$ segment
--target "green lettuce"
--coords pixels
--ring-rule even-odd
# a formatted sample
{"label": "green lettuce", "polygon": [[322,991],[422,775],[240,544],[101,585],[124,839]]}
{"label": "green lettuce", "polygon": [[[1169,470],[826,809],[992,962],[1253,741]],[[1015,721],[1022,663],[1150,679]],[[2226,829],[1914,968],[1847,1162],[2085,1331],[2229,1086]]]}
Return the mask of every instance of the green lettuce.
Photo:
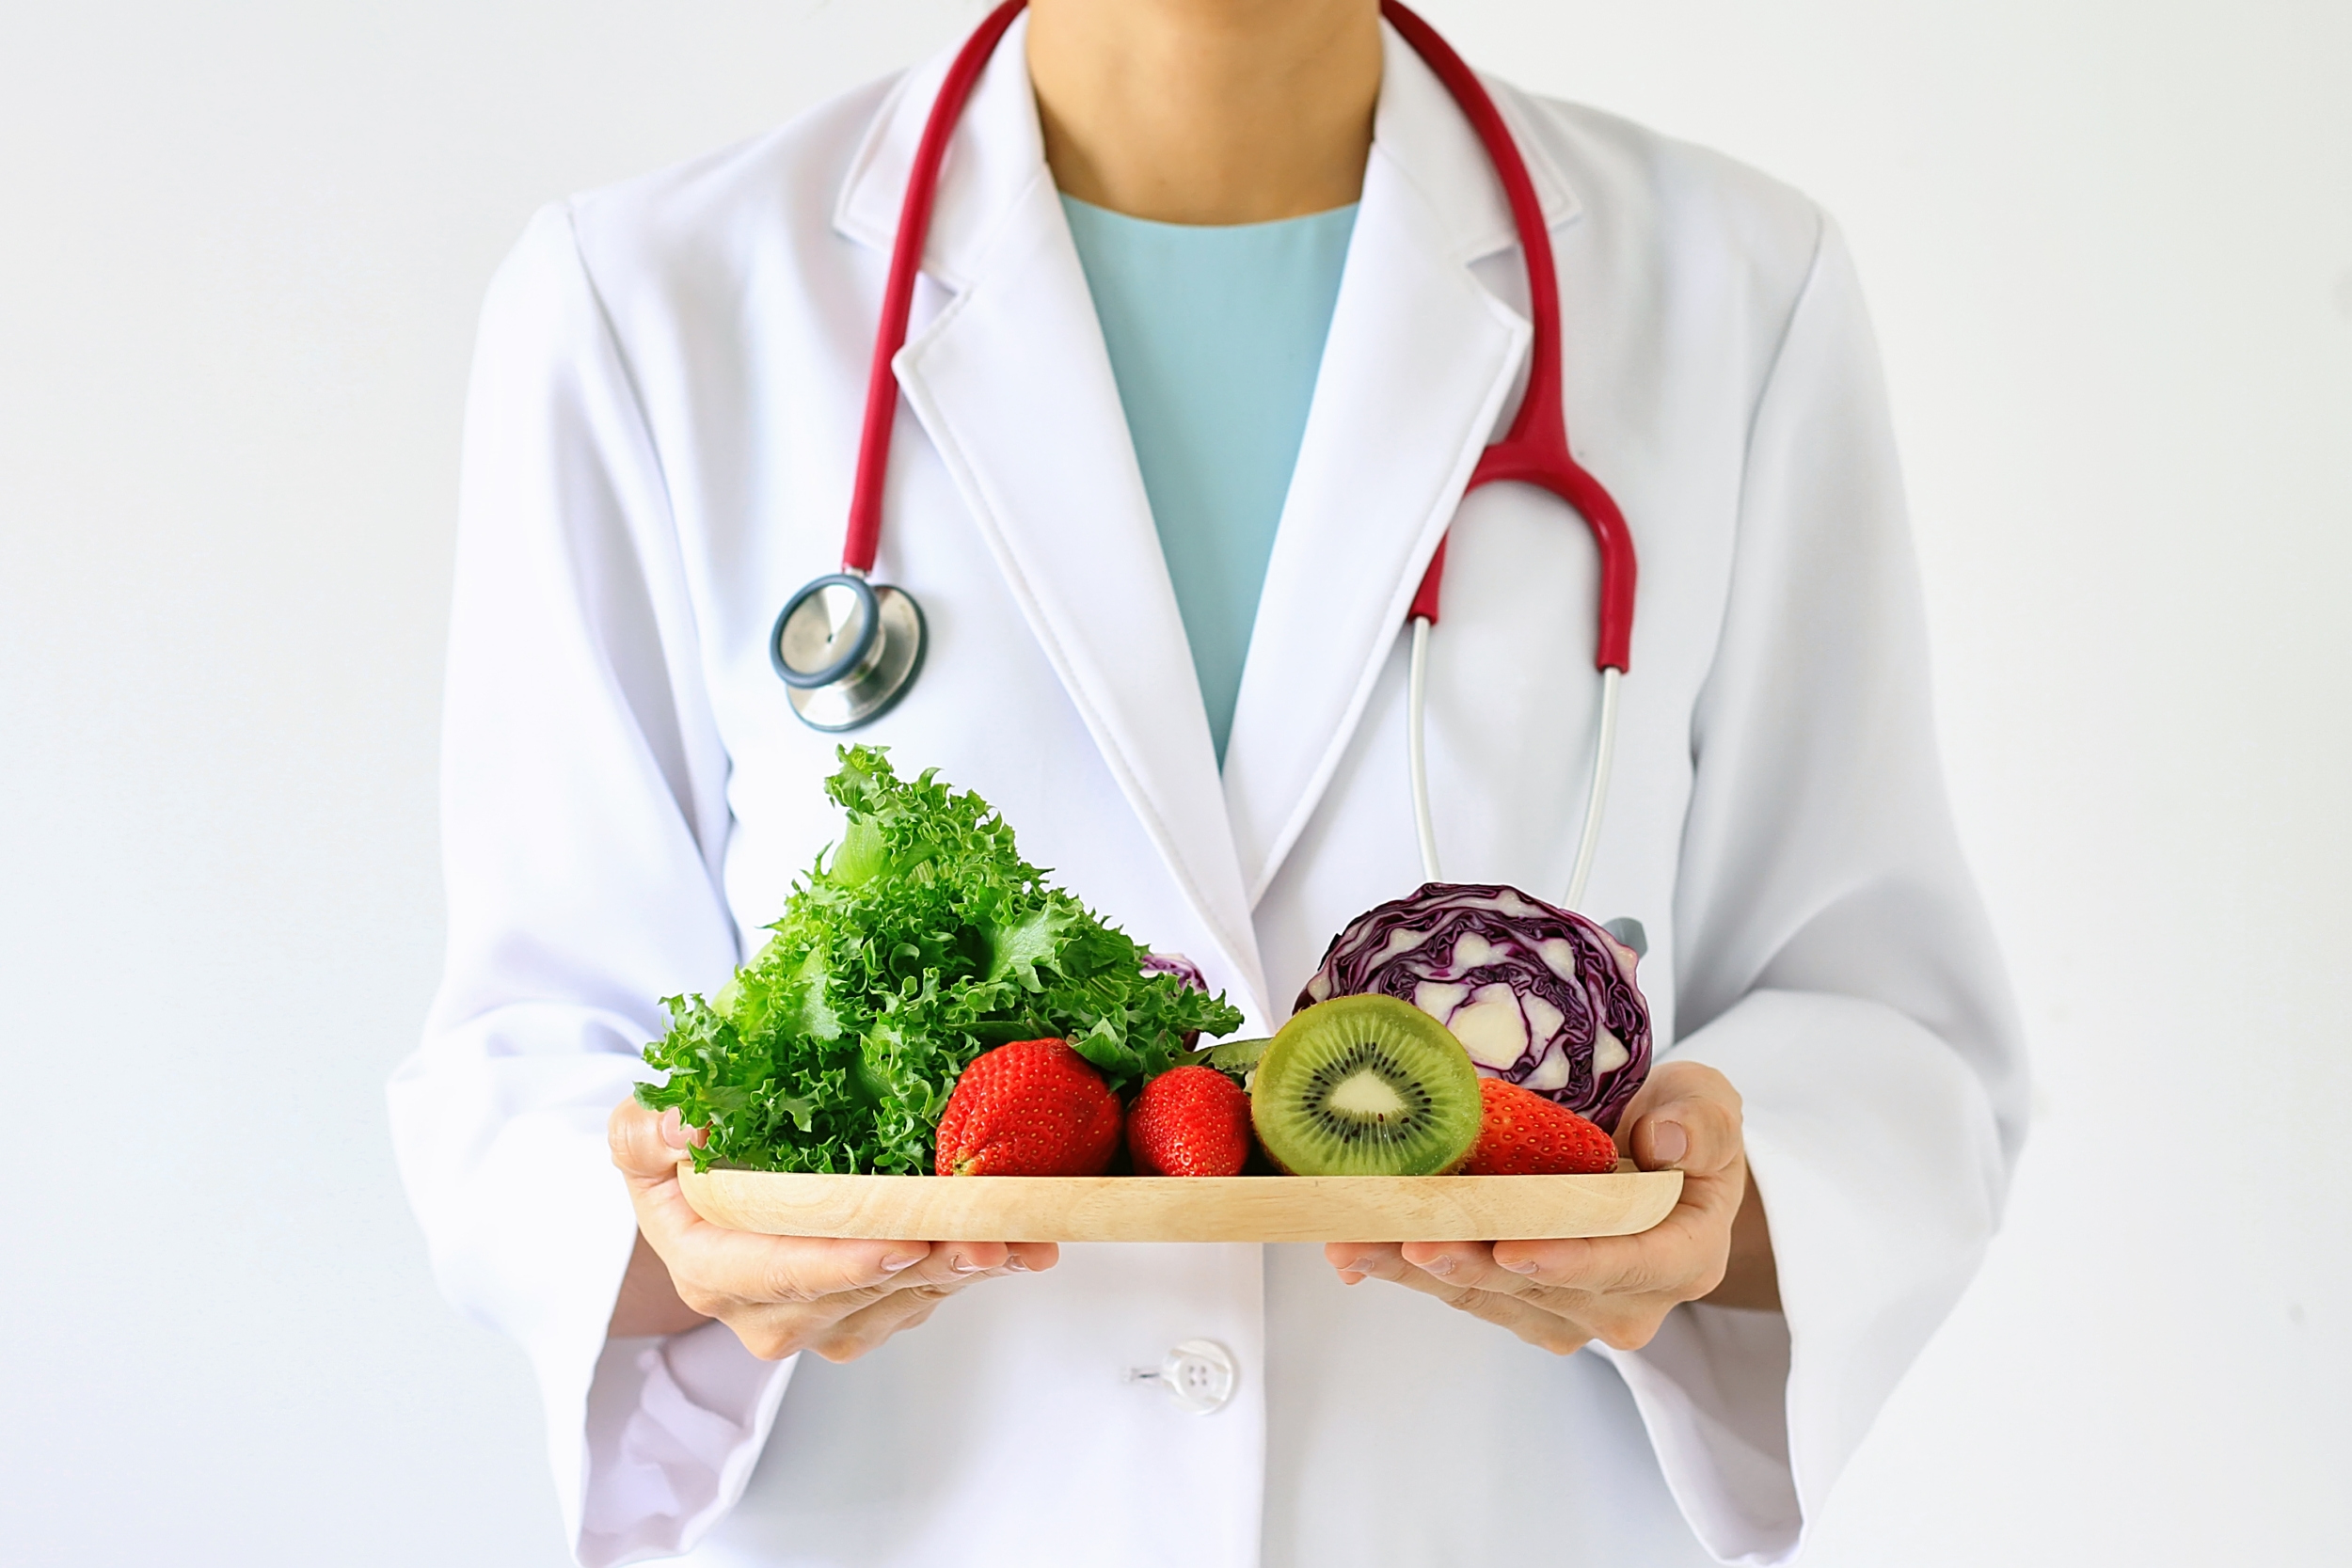
{"label": "green lettuce", "polygon": [[930,1173],[935,1129],[957,1076],[981,1052],[1016,1039],[1064,1037],[1120,1089],[1169,1067],[1190,1034],[1227,1035],[1241,1025],[1240,1011],[1168,975],[1142,973],[1145,950],[1019,857],[1011,829],[976,793],[952,791],[930,771],[901,781],[879,748],[844,747],[826,792],[850,816],[840,847],[795,884],[771,938],[717,995],[665,998],[672,1027],[644,1053],[666,1080],[639,1087],[639,1101],[710,1130],[698,1162],[786,1172]]}

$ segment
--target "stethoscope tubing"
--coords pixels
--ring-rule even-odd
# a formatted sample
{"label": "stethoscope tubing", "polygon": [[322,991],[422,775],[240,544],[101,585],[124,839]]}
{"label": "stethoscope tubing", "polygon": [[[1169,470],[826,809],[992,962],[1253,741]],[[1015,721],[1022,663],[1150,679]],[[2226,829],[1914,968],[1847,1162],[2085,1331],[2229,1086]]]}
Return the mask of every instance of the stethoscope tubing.
{"label": "stethoscope tubing", "polygon": [[1427,777],[1424,728],[1428,647],[1433,622],[1424,616],[1411,618],[1411,641],[1408,677],[1407,716],[1408,766],[1415,823],[1424,882],[1435,883],[1444,880],[1436,842]]}
{"label": "stethoscope tubing", "polygon": [[[1561,308],[1549,234],[1533,179],[1497,104],[1472,71],[1438,34],[1399,0],[1382,0],[1382,14],[1439,78],[1479,137],[1508,201],[1526,269],[1532,332],[1528,384],[1507,433],[1484,451],[1464,490],[1503,481],[1533,484],[1556,496],[1584,518],[1600,561],[1595,661],[1603,682],[1593,770],[1567,903],[1580,903],[1592,866],[1613,760],[1619,680],[1629,664],[1637,567],[1629,528],[1607,489],[1575,460],[1567,436],[1562,379]],[[894,360],[904,345],[940,173],[952,135],[974,85],[1027,0],[1005,0],[984,18],[953,57],[932,104],[910,166],[876,331],[842,561],[841,574],[862,591],[878,554],[886,473],[900,393]],[[1430,629],[1438,619],[1447,541],[1441,535],[1411,599],[1407,731],[1415,826],[1425,878],[1440,880],[1427,779],[1424,716]],[[804,720],[809,694],[847,678],[828,667],[805,672],[788,668],[780,652],[788,613],[826,579],[791,600],[771,636],[771,655]],[[887,711],[921,667],[924,633],[918,606],[914,625],[917,646],[903,676],[878,704],[830,728],[853,728]],[[836,663],[872,662],[862,637],[858,647]],[[869,628],[877,626],[868,593],[863,598]]]}
{"label": "stethoscope tubing", "polygon": [[[1409,778],[1416,832],[1424,882],[1444,880],[1437,844],[1427,775],[1425,727],[1427,667],[1431,620],[1418,616],[1412,618],[1407,686],[1407,739]],[[1596,748],[1585,807],[1565,907],[1573,911],[1581,906],[1593,866],[1613,768],[1622,672],[1612,667],[1601,670],[1601,700],[1597,727]]]}
{"label": "stethoscope tubing", "polygon": [[869,370],[866,397],[841,569],[862,575],[873,570],[882,530],[882,505],[899,392],[894,362],[907,337],[915,278],[919,273],[941,167],[965,100],[1005,32],[1025,7],[1026,0],[1006,0],[982,21],[953,58],[924,127],[908,174]]}
{"label": "stethoscope tubing", "polygon": [[[1539,198],[1515,139],[1484,84],[1438,33],[1398,0],[1383,0],[1382,14],[1439,77],[1481,140],[1511,208],[1527,274],[1532,334],[1528,386],[1505,436],[1484,451],[1464,495],[1488,483],[1510,481],[1542,487],[1569,505],[1586,521],[1601,562],[1595,660],[1603,680],[1592,769],[1565,904],[1572,911],[1581,906],[1595,860],[1613,768],[1621,676],[1629,666],[1637,565],[1629,525],[1607,489],[1574,458],[1567,438],[1562,374],[1562,327],[1554,257]],[[1430,631],[1438,618],[1447,542],[1441,537],[1408,610],[1411,640],[1407,685],[1408,766],[1416,835],[1425,881],[1442,881],[1427,775],[1425,715]]]}
{"label": "stethoscope tubing", "polygon": [[[1573,455],[1566,431],[1562,369],[1563,333],[1555,261],[1541,202],[1519,149],[1495,102],[1474,71],[1431,26],[1398,0],[1382,0],[1382,14],[1439,78],[1480,140],[1510,207],[1527,277],[1532,338],[1528,384],[1509,429],[1482,453],[1463,494],[1491,483],[1510,481],[1545,488],[1581,515],[1593,536],[1601,565],[1595,660],[1597,668],[1628,670],[1638,565],[1629,526],[1612,495]],[[1436,621],[1447,549],[1441,538],[1410,606],[1408,617]]]}

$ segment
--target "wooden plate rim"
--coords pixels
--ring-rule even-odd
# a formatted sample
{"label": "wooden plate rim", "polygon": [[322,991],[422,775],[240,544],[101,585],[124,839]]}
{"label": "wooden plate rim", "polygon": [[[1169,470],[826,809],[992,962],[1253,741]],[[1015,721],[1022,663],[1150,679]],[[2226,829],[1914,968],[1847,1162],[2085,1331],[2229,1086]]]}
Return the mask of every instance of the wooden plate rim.
{"label": "wooden plate rim", "polygon": [[713,1224],[769,1233],[878,1239],[1036,1241],[1400,1241],[1497,1240],[1628,1234],[1648,1229],[1671,1212],[1681,1192],[1681,1172],[1628,1170],[1591,1176],[1462,1176],[1416,1178],[1160,1177],[1050,1178],[811,1175],[719,1169],[696,1174],[689,1161],[680,1164],[681,1188],[695,1210]]}

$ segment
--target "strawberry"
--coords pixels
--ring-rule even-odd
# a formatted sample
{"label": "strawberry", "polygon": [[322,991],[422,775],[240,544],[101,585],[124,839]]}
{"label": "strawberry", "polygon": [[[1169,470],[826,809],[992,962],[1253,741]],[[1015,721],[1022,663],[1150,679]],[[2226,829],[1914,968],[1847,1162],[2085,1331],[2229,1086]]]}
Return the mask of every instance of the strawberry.
{"label": "strawberry", "polygon": [[1176,1067],[1150,1081],[1135,1101],[1128,1121],[1128,1143],[1137,1175],[1231,1176],[1241,1172],[1252,1146],[1249,1097],[1223,1072],[1202,1064]]}
{"label": "strawberry", "polygon": [[941,1176],[1090,1176],[1102,1174],[1119,1148],[1121,1121],[1120,1103],[1097,1071],[1063,1039],[1048,1038],[1010,1043],[982,1053],[964,1069],[951,1092],[937,1131],[935,1170]]}
{"label": "strawberry", "polygon": [[1482,1127],[1464,1175],[1597,1174],[1614,1170],[1618,1154],[1608,1133],[1588,1119],[1537,1093],[1495,1078],[1481,1079]]}

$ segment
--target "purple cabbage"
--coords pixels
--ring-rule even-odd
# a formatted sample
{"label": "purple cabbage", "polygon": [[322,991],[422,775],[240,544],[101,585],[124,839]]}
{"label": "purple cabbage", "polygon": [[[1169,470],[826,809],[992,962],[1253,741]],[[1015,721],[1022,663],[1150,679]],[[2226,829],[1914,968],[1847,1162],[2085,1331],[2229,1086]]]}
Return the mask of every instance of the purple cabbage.
{"label": "purple cabbage", "polygon": [[1483,1076],[1500,1078],[1539,1092],[1612,1132],[1650,1069],[1651,1038],[1647,1007],[1633,979],[1634,957],[1588,919],[1505,886],[1426,883],[1406,898],[1385,903],[1359,917],[1335,938],[1295,1005],[1299,1008],[1343,994],[1386,994],[1406,1001],[1444,1024],[1461,1041]]}
{"label": "purple cabbage", "polygon": [[1190,989],[1208,993],[1210,989],[1204,974],[1198,965],[1184,956],[1155,953],[1147,953],[1141,963],[1142,972],[1147,975],[1165,974],[1173,975]]}

